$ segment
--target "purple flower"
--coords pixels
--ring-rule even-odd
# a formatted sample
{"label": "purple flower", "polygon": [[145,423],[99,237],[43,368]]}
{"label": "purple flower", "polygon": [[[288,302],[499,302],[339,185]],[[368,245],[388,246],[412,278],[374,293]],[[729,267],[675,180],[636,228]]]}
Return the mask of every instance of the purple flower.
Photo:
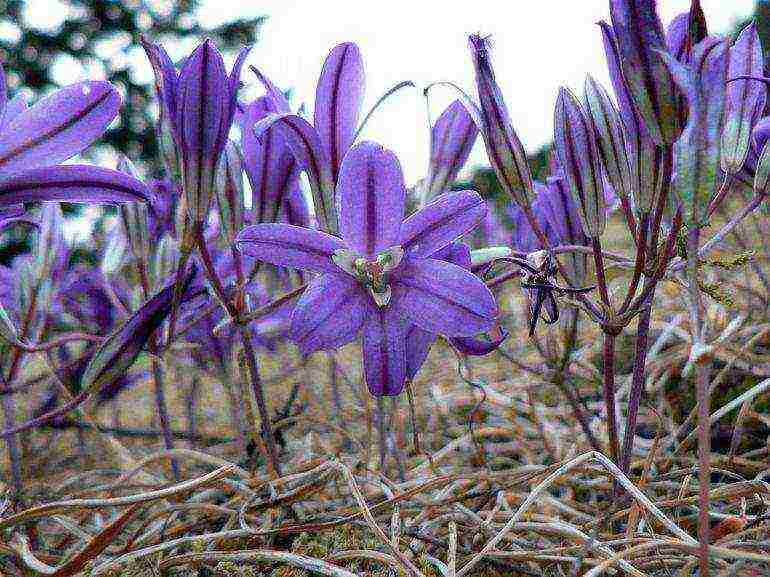
{"label": "purple flower", "polygon": [[1,221],[18,217],[21,203],[38,201],[111,204],[135,201],[147,202],[152,196],[145,186],[136,179],[111,170],[91,166],[59,164],[83,151],[102,135],[119,110],[120,99],[114,88],[107,82],[87,81],[77,83],[58,90],[29,108],[21,97],[5,102],[5,74],[0,66],[0,84],[3,88],[0,101],[0,208],[0,227],[4,226]]}
{"label": "purple flower", "polygon": [[299,300],[292,316],[290,335],[303,354],[338,348],[363,333],[364,370],[370,391],[375,395],[398,395],[406,379],[406,331],[411,324],[426,331],[451,336],[470,336],[490,330],[499,312],[494,298],[482,281],[463,268],[431,256],[474,228],[484,216],[487,206],[478,194],[468,191],[442,195],[434,202],[404,220],[406,194],[400,164],[392,153],[371,142],[363,142],[351,149],[342,163],[336,192],[341,238],[321,232],[284,224],[261,224],[243,229],[236,242],[245,253],[272,264],[320,272]]}
{"label": "purple flower", "polygon": [[365,80],[362,60],[358,47],[352,43],[343,43],[334,47],[325,61],[316,90],[314,125],[291,111],[289,105],[282,93],[263,74],[257,73],[267,90],[272,110],[254,126],[255,135],[263,135],[276,129],[285,140],[295,159],[299,169],[307,173],[312,192],[316,216],[320,228],[335,234],[338,229],[334,208],[334,190],[340,174],[342,162],[355,137],[362,105]]}
{"label": "purple flower", "polygon": [[161,123],[170,129],[181,165],[182,178],[188,216],[196,227],[203,226],[215,188],[215,174],[219,158],[225,146],[234,116],[241,68],[251,47],[244,48],[239,54],[230,76],[226,74],[223,58],[212,41],[207,39],[197,47],[185,61],[178,75],[168,55],[161,46],[145,41],[143,45],[154,70],[156,79],[156,89],[160,103]]}

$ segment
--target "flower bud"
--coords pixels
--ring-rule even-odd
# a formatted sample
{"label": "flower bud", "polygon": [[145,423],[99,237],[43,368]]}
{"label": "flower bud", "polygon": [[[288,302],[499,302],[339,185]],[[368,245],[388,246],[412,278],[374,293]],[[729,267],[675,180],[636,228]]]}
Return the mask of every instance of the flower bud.
{"label": "flower bud", "polygon": [[767,195],[770,191],[770,145],[765,144],[758,161],[753,186],[754,193],[758,195]]}
{"label": "flower bud", "polygon": [[554,145],[562,168],[578,210],[585,234],[590,237],[597,238],[603,234],[606,220],[604,192],[598,152],[594,133],[578,100],[567,88],[561,88],[557,100],[555,114]]}
{"label": "flower bud", "polygon": [[[721,165],[724,170],[730,174],[735,174],[743,167],[749,152],[752,127],[757,111],[764,108],[766,97],[766,88],[763,83],[747,79],[740,79],[728,83],[724,125],[722,136]],[[761,77],[763,73],[763,52],[759,36],[755,24],[751,22],[739,35],[730,51],[729,60],[728,78],[732,79],[741,76]]]}
{"label": "flower bud", "polygon": [[244,203],[243,180],[243,167],[240,153],[234,143],[229,140],[220,159],[217,171],[217,204],[219,212],[221,232],[226,242],[232,244],[236,235],[244,227]]}
{"label": "flower bud", "polygon": [[665,51],[667,47],[662,24],[656,12],[656,0],[611,0],[610,5],[611,17],[621,57],[620,62],[624,78],[628,84],[630,94],[650,136],[659,145],[673,143],[678,137],[680,130],[678,118],[677,93],[670,74],[659,55],[659,51]]}
{"label": "flower bud", "polygon": [[627,197],[633,193],[630,166],[628,160],[622,123],[618,112],[606,91],[599,83],[589,76],[586,80],[585,87],[585,99],[589,122],[597,139],[598,150],[609,181],[616,193],[620,196]]}
{"label": "flower bud", "polygon": [[[149,256],[150,250],[148,234],[149,230],[147,205],[141,203],[132,203],[125,203],[120,205],[120,212],[129,245],[136,260],[141,263],[146,263]],[[122,156],[119,162],[118,168],[120,171],[133,176],[138,179],[139,177],[133,164],[127,157]]]}
{"label": "flower bud", "polygon": [[65,247],[63,233],[64,218],[59,203],[44,203],[41,210],[40,224],[37,244],[34,251],[36,260],[37,278],[42,279],[51,279],[59,259],[64,257],[63,251]]}

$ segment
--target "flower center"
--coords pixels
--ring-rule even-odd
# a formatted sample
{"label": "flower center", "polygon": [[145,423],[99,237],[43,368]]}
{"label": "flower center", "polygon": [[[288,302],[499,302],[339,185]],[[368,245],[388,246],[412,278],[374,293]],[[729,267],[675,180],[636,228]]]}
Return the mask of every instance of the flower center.
{"label": "flower center", "polygon": [[383,307],[389,303],[391,295],[391,288],[389,284],[389,273],[399,265],[404,255],[403,249],[399,246],[394,246],[387,250],[377,254],[374,260],[364,257],[345,249],[340,249],[335,252],[332,258],[336,265],[352,276],[365,288],[369,291],[378,306]]}

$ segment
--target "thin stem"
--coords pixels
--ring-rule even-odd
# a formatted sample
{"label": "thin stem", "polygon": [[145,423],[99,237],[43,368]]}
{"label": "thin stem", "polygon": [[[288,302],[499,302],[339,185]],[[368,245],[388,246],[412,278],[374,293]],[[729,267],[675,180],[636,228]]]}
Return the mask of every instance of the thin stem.
{"label": "thin stem", "polygon": [[215,293],[230,317],[236,321],[237,330],[243,348],[249,375],[249,399],[252,404],[256,404],[258,411],[252,409],[253,415],[259,414],[261,422],[261,436],[254,422],[253,431],[256,446],[263,446],[262,438],[266,442],[268,466],[272,475],[280,475],[281,472],[272,424],[267,407],[259,373],[259,367],[250,329],[239,321],[240,313],[232,302],[218,276],[202,232],[196,235],[196,242],[206,274]]}
{"label": "thin stem", "polygon": [[612,309],[606,279],[606,272],[603,259],[600,237],[596,237],[591,239],[596,272],[597,283],[601,300],[609,313]]}
{"label": "thin stem", "polygon": [[[14,499],[18,499],[22,495],[23,485],[21,462],[21,456],[17,437],[14,435],[6,438],[6,440],[11,468],[11,479],[14,492]],[[2,403],[4,414],[4,426],[6,430],[12,429],[15,424],[15,401],[11,395],[4,395],[2,399]]]}
{"label": "thin stem", "polygon": [[645,287],[648,294],[637,322],[635,349],[635,357],[629,398],[628,411],[623,441],[623,447],[620,465],[621,470],[626,474],[628,474],[635,438],[635,433],[638,413],[646,375],[645,370],[651,314],[651,307],[657,282],[653,280],[648,280]]}
{"label": "thin stem", "polygon": [[643,213],[640,220],[638,231],[636,255],[633,276],[624,301],[619,310],[620,315],[627,310],[636,292],[646,263],[647,251],[647,232],[649,220],[649,213]]}
{"label": "thin stem", "polygon": [[608,421],[608,429],[610,456],[614,463],[618,463],[619,448],[618,437],[617,416],[615,406],[615,385],[614,380],[615,342],[616,336],[607,332],[604,333],[603,354],[603,392]]}
{"label": "thin stem", "polygon": [[386,437],[385,414],[384,402],[383,397],[378,397],[377,400],[379,443],[379,450],[380,472],[386,476],[387,441]]}
{"label": "thin stem", "polygon": [[691,321],[692,345],[691,356],[694,362],[698,410],[698,455],[699,501],[698,534],[700,543],[699,556],[700,577],[709,577],[708,549],[710,540],[709,521],[710,495],[710,426],[709,417],[710,409],[709,378],[711,370],[711,356],[705,349],[705,320],[702,309],[702,298],[698,282],[698,253],[700,230],[697,226],[691,229],[687,238],[687,273],[689,285],[689,295],[692,317]]}

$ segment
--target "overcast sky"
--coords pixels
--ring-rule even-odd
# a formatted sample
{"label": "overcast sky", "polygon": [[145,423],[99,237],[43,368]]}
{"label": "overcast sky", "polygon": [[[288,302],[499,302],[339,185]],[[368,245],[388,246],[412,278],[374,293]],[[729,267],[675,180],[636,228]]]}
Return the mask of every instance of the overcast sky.
{"label": "overcast sky", "polygon": [[[495,68],[515,126],[527,149],[533,150],[551,139],[553,107],[558,86],[564,84],[581,91],[586,72],[605,82],[607,78],[600,35],[595,22],[608,18],[608,0],[475,0],[467,3],[454,0],[325,1],[271,0],[256,2],[205,0],[199,16],[211,24],[244,14],[245,6],[269,16],[249,61],[264,70],[281,88],[295,88],[294,104],[305,103],[311,113],[315,86],[323,60],[332,46],[342,41],[354,41],[361,47],[366,67],[367,82],[365,110],[390,86],[407,78],[422,86],[435,80],[453,80],[471,91],[473,87],[472,69],[467,48],[467,34],[475,32],[493,35]],[[370,123],[364,135],[397,151],[410,183],[422,177],[427,161],[427,137],[424,102],[419,91],[410,90],[392,99]],[[712,31],[727,31],[737,19],[751,15],[754,0],[701,0]],[[689,8],[690,0],[659,0],[659,10],[665,23]],[[439,88],[430,93],[433,119],[455,97],[450,89]],[[486,162],[478,144],[470,163]]]}

